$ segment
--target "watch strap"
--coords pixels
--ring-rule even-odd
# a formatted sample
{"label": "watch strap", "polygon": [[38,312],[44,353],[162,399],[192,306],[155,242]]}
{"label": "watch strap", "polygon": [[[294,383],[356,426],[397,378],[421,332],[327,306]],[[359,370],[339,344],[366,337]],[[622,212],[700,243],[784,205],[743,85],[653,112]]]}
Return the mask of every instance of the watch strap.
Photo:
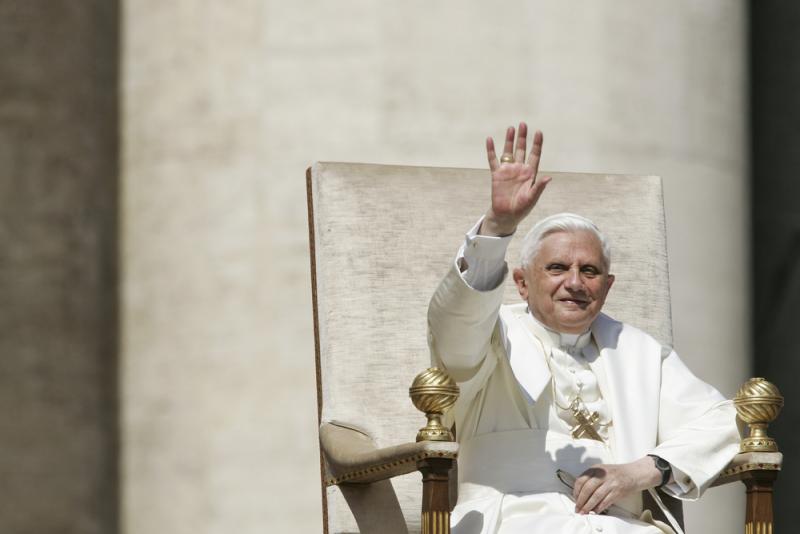
{"label": "watch strap", "polygon": [[661,482],[656,488],[660,488],[664,486],[669,482],[672,472],[671,465],[667,461],[660,457],[652,454],[646,455],[653,458],[655,467],[661,472],[662,476]]}

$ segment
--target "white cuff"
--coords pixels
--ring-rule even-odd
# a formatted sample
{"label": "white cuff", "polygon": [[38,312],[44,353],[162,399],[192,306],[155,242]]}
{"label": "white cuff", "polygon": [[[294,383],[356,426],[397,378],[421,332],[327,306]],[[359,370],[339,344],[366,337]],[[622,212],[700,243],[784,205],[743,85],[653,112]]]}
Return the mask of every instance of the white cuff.
{"label": "white cuff", "polygon": [[657,449],[647,453],[660,457],[669,463],[672,471],[672,480],[662,487],[665,492],[679,498],[697,498],[699,495],[696,485],[689,475],[680,469],[670,460],[669,455],[665,455]]}
{"label": "white cuff", "polygon": [[465,235],[465,242],[459,250],[456,260],[457,265],[462,266],[462,259],[466,263],[465,270],[460,270],[462,279],[471,287],[479,291],[486,291],[494,289],[503,281],[507,270],[505,259],[506,252],[512,236],[499,237],[478,235],[478,231],[483,221],[483,216],[478,221]]}
{"label": "white cuff", "polygon": [[665,485],[663,488],[673,495],[678,496],[691,494],[697,488],[690,476],[674,466],[672,463],[671,466],[673,481]]}

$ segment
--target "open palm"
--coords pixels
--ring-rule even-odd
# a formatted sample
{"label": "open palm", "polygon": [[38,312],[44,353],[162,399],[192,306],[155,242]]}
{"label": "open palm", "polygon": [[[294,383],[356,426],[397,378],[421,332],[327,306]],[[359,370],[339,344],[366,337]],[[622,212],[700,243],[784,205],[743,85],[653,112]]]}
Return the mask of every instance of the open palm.
{"label": "open palm", "polygon": [[523,121],[519,126],[516,144],[514,127],[509,127],[506,134],[503,156],[499,162],[496,154],[493,140],[490,136],[486,141],[487,156],[492,177],[491,196],[491,206],[482,226],[481,233],[491,235],[508,235],[515,232],[517,225],[530,213],[550,180],[548,176],[537,180],[538,168],[542,150],[543,136],[539,130],[535,132],[530,154],[526,159],[527,137],[527,126]]}

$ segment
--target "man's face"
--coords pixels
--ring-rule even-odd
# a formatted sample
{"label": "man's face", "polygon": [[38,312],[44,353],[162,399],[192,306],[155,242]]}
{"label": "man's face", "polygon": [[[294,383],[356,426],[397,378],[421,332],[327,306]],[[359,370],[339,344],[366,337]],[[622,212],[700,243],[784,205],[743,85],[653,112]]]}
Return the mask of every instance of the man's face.
{"label": "man's face", "polygon": [[591,231],[564,232],[560,231],[548,235],[541,242],[538,252],[529,267],[515,269],[513,275],[521,297],[528,302],[529,308],[537,319],[547,327],[560,332],[577,334],[586,331],[601,310],[608,292],[614,280],[614,276],[609,274],[604,264],[601,245],[598,238]]}

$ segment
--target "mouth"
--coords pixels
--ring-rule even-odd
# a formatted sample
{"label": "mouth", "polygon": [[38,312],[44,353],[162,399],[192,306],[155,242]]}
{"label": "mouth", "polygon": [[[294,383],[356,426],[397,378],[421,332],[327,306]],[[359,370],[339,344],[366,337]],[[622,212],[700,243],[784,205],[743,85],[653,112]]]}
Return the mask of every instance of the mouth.
{"label": "mouth", "polygon": [[590,303],[587,299],[583,299],[578,297],[568,297],[566,298],[561,298],[557,300],[560,302],[569,305],[573,306],[584,307]]}

